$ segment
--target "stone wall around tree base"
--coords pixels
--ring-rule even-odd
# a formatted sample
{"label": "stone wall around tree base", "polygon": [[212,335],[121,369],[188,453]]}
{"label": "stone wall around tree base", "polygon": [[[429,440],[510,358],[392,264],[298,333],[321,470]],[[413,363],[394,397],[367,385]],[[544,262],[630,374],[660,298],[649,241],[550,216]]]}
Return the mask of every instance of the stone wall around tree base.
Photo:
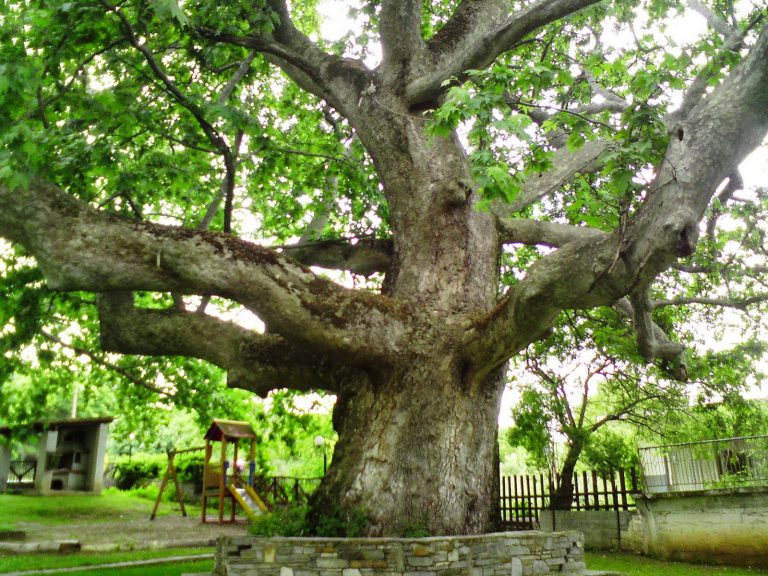
{"label": "stone wall around tree base", "polygon": [[552,574],[582,575],[586,573],[582,535],[577,532],[543,533],[529,530],[528,532],[498,533],[475,536],[452,536],[421,538],[291,538],[223,537],[218,542],[214,575],[219,576],[521,576],[536,576]]}

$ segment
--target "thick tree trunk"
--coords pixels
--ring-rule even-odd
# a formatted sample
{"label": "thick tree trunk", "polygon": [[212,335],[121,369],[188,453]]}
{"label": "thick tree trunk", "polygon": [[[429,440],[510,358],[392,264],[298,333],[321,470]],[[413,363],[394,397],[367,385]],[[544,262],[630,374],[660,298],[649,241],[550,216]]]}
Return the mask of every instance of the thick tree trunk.
{"label": "thick tree trunk", "polygon": [[388,203],[394,244],[392,262],[386,277],[383,293],[403,301],[417,303],[419,307],[448,315],[486,312],[495,306],[499,288],[498,282],[500,243],[494,219],[487,211],[479,210],[468,158],[457,137],[444,138],[427,135],[425,117],[408,109],[397,94],[381,93],[364,105],[365,111],[355,124],[357,133],[375,162]]}
{"label": "thick tree trunk", "polygon": [[495,463],[497,421],[503,384],[503,370],[489,368],[490,376],[467,373],[467,353],[460,344],[471,315],[485,313],[497,303],[499,242],[491,216],[478,210],[466,155],[456,139],[431,138],[425,134],[423,116],[411,114],[396,97],[379,94],[357,131],[376,162],[389,203],[395,243],[392,263],[385,280],[384,293],[408,304],[413,316],[408,321],[413,328],[408,351],[383,368],[369,371],[369,380],[341,387],[333,421],[339,436],[331,469],[313,502],[313,514],[364,512],[370,519],[369,534],[403,534],[414,531],[436,534],[467,534],[488,532],[495,524],[493,513],[497,491]]}
{"label": "thick tree trunk", "polygon": [[402,535],[417,532],[435,534],[471,534],[488,532],[496,525],[493,513],[497,492],[495,463],[496,439],[496,423],[503,384],[500,377],[488,386],[467,390],[451,358],[439,354],[430,359],[428,355],[382,382],[346,389],[340,394],[334,413],[334,424],[339,435],[330,470],[312,502],[314,515],[363,513],[371,520],[367,530],[370,535]]}

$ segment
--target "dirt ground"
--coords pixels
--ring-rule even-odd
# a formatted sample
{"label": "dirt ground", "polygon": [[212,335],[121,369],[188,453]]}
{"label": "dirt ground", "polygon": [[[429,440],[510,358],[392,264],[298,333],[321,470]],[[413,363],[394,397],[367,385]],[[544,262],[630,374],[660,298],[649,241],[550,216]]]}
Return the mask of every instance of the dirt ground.
{"label": "dirt ground", "polygon": [[165,547],[178,546],[203,546],[220,536],[246,534],[245,524],[228,525],[202,524],[198,515],[184,517],[175,514],[160,516],[151,522],[148,517],[140,518],[118,515],[113,520],[90,523],[74,522],[70,524],[53,526],[32,522],[16,521],[17,528],[26,531],[26,542],[34,542],[60,540],[78,540],[83,548],[95,550],[117,546],[121,549]]}

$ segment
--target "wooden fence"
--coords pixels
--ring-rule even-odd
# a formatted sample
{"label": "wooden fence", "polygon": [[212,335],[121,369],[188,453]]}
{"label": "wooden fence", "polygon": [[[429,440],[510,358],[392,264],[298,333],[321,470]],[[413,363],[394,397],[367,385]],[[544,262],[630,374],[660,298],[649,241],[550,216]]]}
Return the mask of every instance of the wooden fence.
{"label": "wooden fence", "polygon": [[[504,530],[529,530],[538,527],[540,511],[550,510],[550,497],[559,480],[559,476],[540,474],[505,476],[500,477],[500,528]],[[570,510],[635,510],[635,504],[633,494],[638,492],[637,474],[635,469],[626,470],[620,469],[606,473],[594,471],[575,473],[573,477],[574,495]]]}
{"label": "wooden fence", "polygon": [[255,488],[264,500],[271,506],[284,506],[290,504],[306,504],[310,495],[318,488],[322,478],[275,477],[255,478]]}

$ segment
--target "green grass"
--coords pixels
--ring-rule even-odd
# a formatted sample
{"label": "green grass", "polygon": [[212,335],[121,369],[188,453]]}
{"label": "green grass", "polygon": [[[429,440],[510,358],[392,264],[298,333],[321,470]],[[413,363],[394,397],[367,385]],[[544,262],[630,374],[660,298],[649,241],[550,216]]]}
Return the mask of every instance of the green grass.
{"label": "green grass", "polygon": [[[138,497],[130,492],[122,492],[109,488],[98,495],[41,496],[0,494],[0,524],[12,530],[17,527],[13,521],[17,519],[49,526],[64,525],[85,521],[89,523],[107,522],[121,516],[127,519],[148,517],[153,507],[153,500]],[[166,503],[160,507],[158,515],[177,513],[174,509],[177,505],[170,505]],[[193,516],[199,512],[199,507],[187,505],[188,513]]]}
{"label": "green grass", "polygon": [[[213,571],[213,560],[205,560],[205,561],[144,566],[117,569],[113,568],[108,569],[106,573],[110,575],[125,576],[179,576],[186,573],[204,573]],[[87,570],[89,571],[67,572],[65,576],[103,576],[104,572],[97,570]]]}
{"label": "green grass", "polygon": [[94,565],[177,556],[183,556],[212,553],[213,548],[178,548],[176,549],[148,550],[99,553],[49,554],[10,555],[0,555],[0,573],[5,572],[24,570],[73,567]]}
{"label": "green grass", "polygon": [[587,553],[586,554],[586,563],[589,570],[600,570],[621,572],[627,576],[757,576],[768,575],[768,571],[764,570],[692,564],[676,562],[669,562],[652,559],[631,554],[617,553]]}

